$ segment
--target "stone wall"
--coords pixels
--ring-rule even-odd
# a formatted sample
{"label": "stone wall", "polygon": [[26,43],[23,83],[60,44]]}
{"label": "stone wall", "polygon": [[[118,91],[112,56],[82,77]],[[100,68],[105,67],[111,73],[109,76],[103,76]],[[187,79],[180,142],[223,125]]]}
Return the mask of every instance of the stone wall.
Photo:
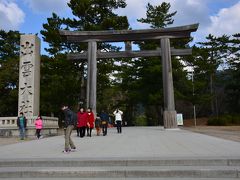
{"label": "stone wall", "polygon": [[[19,133],[17,125],[17,117],[0,117],[0,137],[4,137],[19,136]],[[58,127],[59,129],[58,122],[58,118],[54,117],[52,117],[42,116],[43,122],[43,126],[42,135],[50,136],[59,134],[58,133]],[[34,136],[35,134],[35,127],[34,123],[35,123],[36,116],[32,116],[34,117],[26,117],[27,119],[27,126],[26,135],[29,136]]]}

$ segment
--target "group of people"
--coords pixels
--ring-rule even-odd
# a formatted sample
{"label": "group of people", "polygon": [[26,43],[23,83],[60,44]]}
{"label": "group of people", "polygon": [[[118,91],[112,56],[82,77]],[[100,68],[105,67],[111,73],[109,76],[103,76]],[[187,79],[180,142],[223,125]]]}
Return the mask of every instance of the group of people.
{"label": "group of people", "polygon": [[77,120],[76,124],[77,128],[77,136],[81,137],[82,139],[85,135],[87,130],[87,136],[91,137],[92,133],[92,129],[94,128],[94,115],[91,108],[88,108],[86,113],[84,109],[84,108],[80,108],[80,109],[77,114]]}
{"label": "group of people", "polygon": [[[17,119],[17,125],[19,129],[20,135],[20,139],[23,140],[24,140],[26,135],[25,135],[27,124],[27,120],[23,113],[24,112],[21,112],[19,117]],[[39,115],[35,121],[36,135],[36,136],[39,140],[42,136],[41,133],[41,131],[43,127],[43,121],[41,116]]]}
{"label": "group of people", "polygon": [[[82,138],[87,134],[88,138],[92,136],[92,131],[95,126],[96,129],[96,133],[98,137],[101,133],[101,128],[102,130],[103,136],[106,136],[110,118],[108,114],[104,111],[103,111],[99,114],[96,115],[96,118],[91,108],[88,108],[86,112],[82,106],[76,114],[65,105],[62,108],[62,109],[64,113],[65,132],[65,148],[63,152],[65,153],[69,153],[70,151],[74,151],[76,148],[71,138],[71,134],[75,127],[76,127],[77,131],[77,136]],[[27,120],[23,113],[21,112],[19,117],[17,119],[17,125],[19,129],[20,135],[20,139],[23,140],[25,139],[25,132],[27,125]],[[117,127],[117,131],[118,133],[122,133],[122,117],[123,113],[120,109],[116,109],[113,113],[115,117],[115,123]],[[42,136],[41,135],[41,131],[43,127],[43,121],[41,116],[39,115],[35,121],[36,135],[36,136],[39,140]]]}
{"label": "group of people", "polygon": [[[87,131],[87,136],[91,137],[92,135],[92,131],[94,127],[96,128],[96,132],[97,136],[99,136],[101,132],[101,128],[102,130],[103,136],[107,136],[107,130],[109,122],[109,115],[104,111],[103,111],[99,114],[96,115],[96,118],[91,108],[88,108],[86,112],[82,106],[77,113],[77,115],[66,106],[63,106],[62,109],[64,113],[65,119],[65,129],[66,127],[65,136],[65,146],[64,153],[68,153],[75,150],[76,148],[71,138],[71,134],[75,126],[77,129],[77,136],[83,138],[86,134]],[[118,109],[116,109],[113,113],[115,116],[115,123],[117,127],[117,131],[118,133],[122,133],[122,116],[123,112]]]}
{"label": "group of people", "polygon": [[96,128],[97,136],[99,136],[102,128],[103,136],[106,136],[107,134],[107,129],[109,121],[109,115],[103,111],[102,112],[99,117],[98,113],[96,119],[95,118],[91,108],[88,108],[86,112],[85,112],[84,108],[80,108],[80,109],[77,114],[77,136],[81,137],[82,139],[85,135],[85,134],[87,130],[87,136],[91,137],[92,133],[92,129],[95,127]]}

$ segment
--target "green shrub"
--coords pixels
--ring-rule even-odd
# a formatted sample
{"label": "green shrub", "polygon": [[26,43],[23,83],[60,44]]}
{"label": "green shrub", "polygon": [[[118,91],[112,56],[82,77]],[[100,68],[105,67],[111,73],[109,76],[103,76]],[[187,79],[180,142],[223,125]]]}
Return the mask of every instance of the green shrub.
{"label": "green shrub", "polygon": [[222,115],[224,116],[214,117],[210,117],[208,120],[208,125],[216,126],[220,126],[235,125],[240,125],[240,115]]}
{"label": "green shrub", "polygon": [[135,125],[138,126],[147,126],[147,119],[145,115],[140,115],[136,117],[135,120]]}
{"label": "green shrub", "polygon": [[235,125],[240,125],[240,115],[233,115],[232,118],[232,124]]}

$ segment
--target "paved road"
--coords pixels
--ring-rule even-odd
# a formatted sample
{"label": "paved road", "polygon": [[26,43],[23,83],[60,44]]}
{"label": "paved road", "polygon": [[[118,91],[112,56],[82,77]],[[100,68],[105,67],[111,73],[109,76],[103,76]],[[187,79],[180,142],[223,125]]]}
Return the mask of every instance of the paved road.
{"label": "paved road", "polygon": [[62,151],[64,147],[64,136],[59,136],[47,138],[39,140],[28,141],[20,143],[2,146],[0,148],[0,159],[20,159],[37,158],[46,159],[50,158],[55,159],[63,158],[98,159],[124,159],[139,158],[143,159],[145,158],[149,159],[164,158],[166,159],[171,158],[215,158],[213,157],[222,158],[226,157],[229,158],[240,158],[240,143],[209,136],[188,131],[182,130],[164,130],[160,127],[125,127],[122,134],[117,134],[115,129],[109,129],[107,137],[97,136],[80,138],[73,134],[73,140],[77,147],[77,151],[69,154],[63,154]]}

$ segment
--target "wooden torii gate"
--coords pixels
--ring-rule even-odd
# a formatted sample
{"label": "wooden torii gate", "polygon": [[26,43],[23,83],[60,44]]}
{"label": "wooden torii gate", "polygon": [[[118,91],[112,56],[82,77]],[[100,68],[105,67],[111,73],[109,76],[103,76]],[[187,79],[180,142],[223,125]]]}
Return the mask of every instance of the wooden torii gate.
{"label": "wooden torii gate", "polygon": [[[176,27],[156,29],[132,30],[119,30],[97,31],[75,31],[59,30],[60,34],[64,40],[68,42],[73,43],[88,42],[88,52],[68,54],[68,59],[76,60],[83,59],[88,59],[87,92],[87,106],[92,108],[95,113],[96,111],[96,96],[97,74],[97,58],[117,58],[124,57],[129,58],[140,57],[144,57],[161,56],[162,61],[163,83],[164,107],[163,120],[164,118],[164,128],[177,128],[176,113],[175,108],[174,93],[172,73],[172,69],[171,56],[175,56],[188,55],[192,53],[192,49],[175,49],[170,47],[170,38],[190,38],[191,32],[195,32],[198,28],[198,24],[189,25]],[[131,51],[131,43],[126,43],[126,42],[137,41],[151,40],[155,40],[160,39],[160,49],[155,50],[137,51]],[[97,42],[125,42],[125,46],[127,44],[126,51],[120,52],[101,52],[97,50]]]}

